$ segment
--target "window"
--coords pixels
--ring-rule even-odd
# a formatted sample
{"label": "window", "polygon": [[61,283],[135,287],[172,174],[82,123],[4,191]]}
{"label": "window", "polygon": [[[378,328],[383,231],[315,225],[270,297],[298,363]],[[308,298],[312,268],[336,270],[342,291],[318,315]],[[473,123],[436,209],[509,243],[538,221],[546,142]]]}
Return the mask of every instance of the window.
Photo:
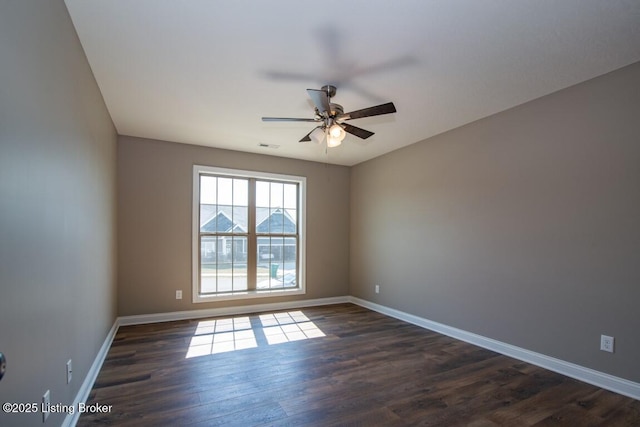
{"label": "window", "polygon": [[195,165],[194,169],[193,198],[193,302],[201,302],[225,299],[252,298],[304,292],[304,219],[306,178],[302,177],[218,168]]}

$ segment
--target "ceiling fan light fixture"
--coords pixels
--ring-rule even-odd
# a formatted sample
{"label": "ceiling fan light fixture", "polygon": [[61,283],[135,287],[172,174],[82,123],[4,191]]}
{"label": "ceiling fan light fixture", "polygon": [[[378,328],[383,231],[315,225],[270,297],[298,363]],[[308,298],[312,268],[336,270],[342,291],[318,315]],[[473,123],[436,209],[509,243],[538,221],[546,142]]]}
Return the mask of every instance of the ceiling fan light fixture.
{"label": "ceiling fan light fixture", "polygon": [[346,135],[346,133],[343,128],[339,125],[337,124],[333,124],[329,129],[329,137],[339,141],[341,143],[344,139]]}
{"label": "ceiling fan light fixture", "polygon": [[318,127],[312,131],[309,135],[310,139],[317,144],[321,143],[325,137],[325,131],[320,127]]}
{"label": "ceiling fan light fixture", "polygon": [[342,144],[342,140],[337,138],[332,137],[329,133],[329,135],[327,138],[327,147],[332,148],[336,147]]}

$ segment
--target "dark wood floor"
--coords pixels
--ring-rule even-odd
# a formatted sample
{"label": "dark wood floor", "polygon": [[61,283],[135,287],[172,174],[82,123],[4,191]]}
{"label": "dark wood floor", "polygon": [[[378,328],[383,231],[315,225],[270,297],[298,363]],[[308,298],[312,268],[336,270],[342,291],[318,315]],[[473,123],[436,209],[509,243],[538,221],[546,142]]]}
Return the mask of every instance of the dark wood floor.
{"label": "dark wood floor", "polygon": [[342,304],[267,314],[237,316],[234,324],[226,318],[171,322],[120,328],[87,402],[113,406],[110,414],[82,414],[78,425],[157,426],[263,426],[452,426],[538,426],[555,425],[578,426],[640,426],[640,402],[554,373],[350,304]]}

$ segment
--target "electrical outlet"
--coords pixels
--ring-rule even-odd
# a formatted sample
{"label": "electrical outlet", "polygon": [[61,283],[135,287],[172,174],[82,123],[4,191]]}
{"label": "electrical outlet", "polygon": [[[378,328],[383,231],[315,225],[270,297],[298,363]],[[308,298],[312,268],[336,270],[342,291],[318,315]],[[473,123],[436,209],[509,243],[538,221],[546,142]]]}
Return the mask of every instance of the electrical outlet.
{"label": "electrical outlet", "polygon": [[182,299],[182,290],[176,290],[176,299],[178,300]]}
{"label": "electrical outlet", "polygon": [[614,337],[603,335],[601,335],[601,339],[600,350],[612,353],[614,352]]}
{"label": "electrical outlet", "polygon": [[71,383],[72,375],[72,361],[73,360],[69,359],[66,364],[67,381],[67,385]]}
{"label": "electrical outlet", "polygon": [[42,403],[41,407],[43,420],[43,424],[46,421],[50,413],[51,400],[50,397],[50,390],[47,390],[43,396],[42,399]]}
{"label": "electrical outlet", "polygon": [[375,292],[377,295],[380,291],[380,285],[375,285]]}

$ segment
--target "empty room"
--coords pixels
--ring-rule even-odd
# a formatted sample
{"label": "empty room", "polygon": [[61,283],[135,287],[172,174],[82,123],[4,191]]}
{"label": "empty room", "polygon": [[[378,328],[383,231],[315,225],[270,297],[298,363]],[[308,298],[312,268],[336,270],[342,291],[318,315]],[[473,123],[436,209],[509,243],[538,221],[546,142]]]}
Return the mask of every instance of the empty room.
{"label": "empty room", "polygon": [[353,1],[63,0],[0,0],[0,381],[0,426],[617,426],[640,426],[640,0]]}

